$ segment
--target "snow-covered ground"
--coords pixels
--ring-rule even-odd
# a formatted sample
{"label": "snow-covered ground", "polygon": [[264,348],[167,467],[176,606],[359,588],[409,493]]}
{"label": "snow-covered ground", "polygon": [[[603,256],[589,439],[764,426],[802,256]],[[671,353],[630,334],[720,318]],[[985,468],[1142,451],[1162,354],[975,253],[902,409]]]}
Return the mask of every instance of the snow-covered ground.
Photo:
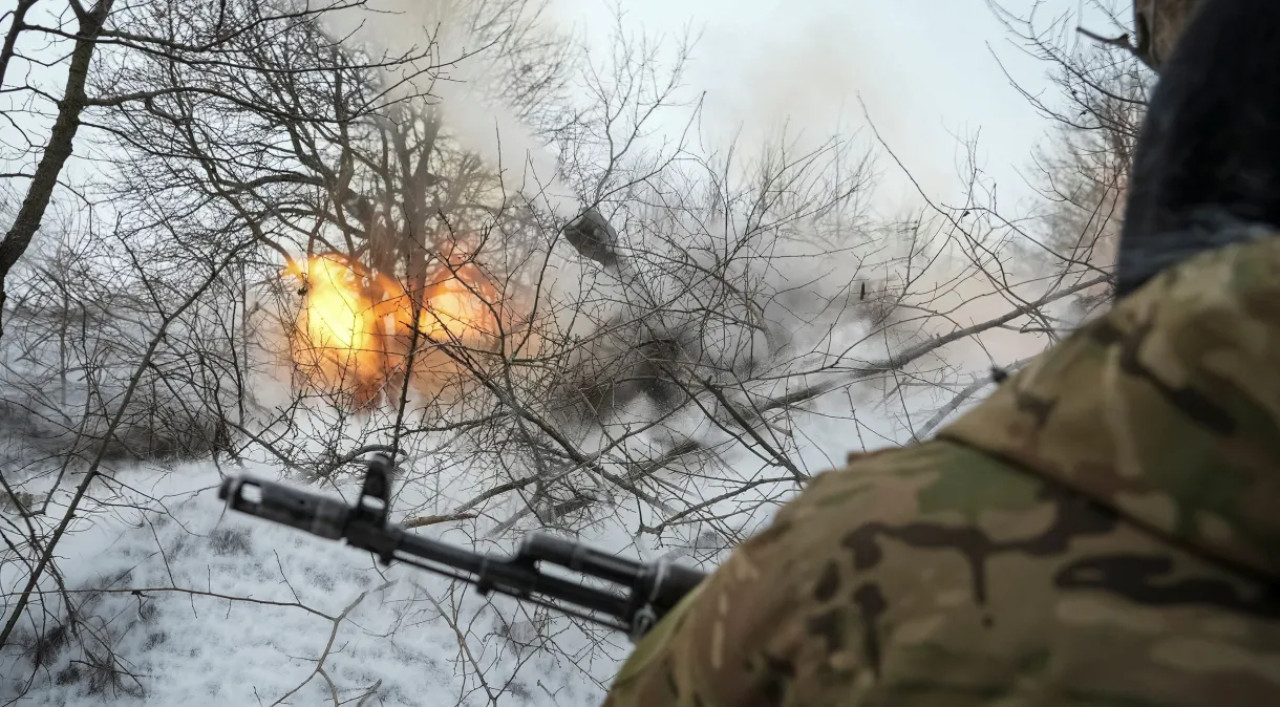
{"label": "snow-covered ground", "polygon": [[[596,705],[631,647],[625,636],[570,620],[506,597],[481,598],[471,587],[407,566],[380,567],[368,553],[225,510],[216,491],[227,474],[246,473],[352,499],[359,481],[353,472],[313,486],[267,452],[251,446],[241,463],[209,458],[176,464],[109,461],[56,548],[56,571],[45,572],[8,645],[0,650],[0,704],[89,706],[94,705],[557,705]],[[888,397],[874,385],[834,390],[774,433],[789,437],[791,461],[810,474],[842,464],[847,452],[909,440],[905,425],[919,426],[971,379],[952,372],[950,390],[919,385]],[[669,554],[711,568],[725,553],[723,529],[691,525],[666,530],[661,544],[636,529],[655,520],[626,502],[602,510],[579,527],[580,541],[625,556],[647,559]],[[393,518],[448,512],[492,485],[494,478],[469,475],[443,437],[418,439],[393,509]],[[57,476],[58,459],[30,427],[0,418],[0,463],[4,478],[38,499],[49,493],[47,513],[28,522],[56,526],[82,478],[73,473]],[[477,517],[431,525],[415,531],[484,552],[507,555],[533,523],[521,515],[520,499],[500,497],[472,508]],[[750,451],[705,431],[707,444],[725,444],[714,467],[665,479],[691,506],[714,498],[733,485],[780,475]],[[780,297],[773,302],[783,316],[808,321],[812,336],[794,343],[799,349],[836,351],[860,338],[857,322],[825,323],[825,315]],[[706,507],[705,516],[736,512],[736,531],[747,534],[767,521],[784,497],[775,495],[778,483]],[[31,568],[0,547],[1,615],[11,616]],[[344,453],[360,440],[346,435],[347,448],[292,448],[301,456]],[[888,341],[869,342],[862,360],[883,359]],[[0,507],[0,523],[21,531],[26,520]],[[807,386],[822,379],[811,375],[805,381],[777,378],[771,385]],[[561,279],[577,284],[586,277],[567,265]],[[808,285],[814,270],[808,261],[794,266]],[[477,143],[491,136],[490,121],[475,121],[485,128]],[[666,442],[656,433],[635,442]],[[979,355],[967,369],[985,370]]]}
{"label": "snow-covered ground", "polygon": [[[84,628],[80,637],[61,636],[51,628],[60,607],[51,595],[45,612],[28,612],[19,626],[17,643],[24,648],[3,653],[1,697],[32,705],[146,704],[151,705],[357,704],[376,705],[596,705],[630,645],[624,636],[562,620],[505,597],[482,599],[469,587],[405,566],[380,567],[369,554],[223,509],[216,490],[225,473],[251,473],[264,478],[282,478],[281,469],[265,463],[225,466],[206,461],[165,468],[145,465],[119,469],[110,474],[111,499],[79,520],[59,546],[59,582],[76,598]],[[828,401],[826,413],[806,416],[802,462],[816,472],[841,458],[849,446],[849,421],[836,418],[840,402]],[[626,514],[582,536],[584,542],[636,556]],[[478,526],[419,531],[481,550],[506,554],[511,541],[473,542]],[[355,493],[355,477],[324,493]],[[1,580],[12,587],[20,567],[9,563]],[[31,671],[38,651],[40,667]]]}
{"label": "snow-covered ground", "polygon": [[[0,652],[0,703],[85,706],[101,704],[190,705],[596,705],[631,646],[625,636],[504,597],[482,598],[469,586],[407,566],[382,567],[367,553],[224,509],[216,494],[225,475],[245,473],[326,494],[355,498],[360,476],[351,466],[323,483],[312,483],[258,444],[248,444],[239,463],[212,457],[179,464],[107,462],[56,548],[56,572],[45,572],[10,641]],[[661,500],[686,508],[706,504],[701,517],[733,519],[668,527],[657,536],[639,530],[663,520],[662,515],[597,477],[581,473],[581,488],[595,491],[595,508],[573,525],[583,543],[639,560],[670,556],[709,568],[722,559],[733,538],[750,535],[767,522],[794,485],[783,468],[766,462],[724,430],[693,428],[701,414],[672,421],[679,434],[657,429],[630,441],[632,448],[694,438],[714,453],[707,463],[661,473]],[[786,441],[790,462],[809,475],[842,464],[847,452],[907,441],[907,425],[917,428],[971,379],[949,374],[950,388],[916,384],[887,395],[893,379],[836,389],[763,433]],[[495,465],[459,463],[467,453],[453,433],[414,436],[395,491],[392,520],[451,512],[503,481],[493,475]],[[886,340],[864,341],[866,324],[853,310],[812,306],[780,297],[765,307],[766,318],[789,322],[789,340],[803,355],[783,356],[782,369],[811,370],[832,352],[845,352],[844,367],[884,358]],[[509,555],[525,532],[538,527],[519,496],[497,494],[468,507],[475,516],[429,525],[415,531],[482,552]],[[48,513],[29,522],[57,525],[82,478],[73,470],[55,483],[56,454],[27,463],[19,452],[51,445],[12,424],[0,433],[7,480],[37,498],[49,497]],[[364,430],[377,426],[311,406],[291,421],[291,453],[301,458],[341,455],[367,441]],[[775,263],[774,278],[791,269],[810,297],[848,288],[848,278],[810,258]],[[815,376],[760,375],[757,393],[777,398],[788,390],[849,374],[837,368]],[[1,549],[5,616],[11,615],[30,569]],[[266,402],[288,376],[263,365],[252,388]],[[580,434],[575,441],[588,451],[603,440]],[[25,520],[1,510],[10,526]],[[66,621],[69,596],[77,620]],[[715,500],[732,488],[749,490]]]}
{"label": "snow-covered ground", "polygon": [[[564,655],[535,651],[518,640],[534,638],[526,617],[511,600],[483,601],[471,591],[405,566],[379,567],[369,555],[301,532],[224,511],[216,496],[221,472],[211,463],[194,463],[168,470],[131,469],[114,476],[146,511],[99,512],[60,547],[62,582],[77,596],[93,630],[111,638],[115,671],[96,669],[73,645],[46,647],[47,661],[34,675],[22,704],[67,705],[138,702],[155,705],[325,704],[330,703],[409,705],[486,704],[490,692],[506,704],[574,705],[591,703],[599,694],[598,680],[606,680],[622,650],[601,652],[589,649],[585,638],[569,628],[553,640]],[[5,697],[12,699],[23,687],[27,656],[7,655]],[[244,470],[265,477],[279,477],[279,471],[256,465]],[[471,635],[468,654],[459,647],[459,631]],[[114,671],[129,672],[134,678],[107,679]]]}

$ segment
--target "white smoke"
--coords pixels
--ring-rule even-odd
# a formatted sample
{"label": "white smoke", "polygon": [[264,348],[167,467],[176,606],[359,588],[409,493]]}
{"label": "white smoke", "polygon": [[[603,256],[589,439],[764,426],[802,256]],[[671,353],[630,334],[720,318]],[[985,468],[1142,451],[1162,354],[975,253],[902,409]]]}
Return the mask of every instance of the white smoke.
{"label": "white smoke", "polygon": [[[393,87],[392,98],[427,101],[442,111],[445,131],[466,149],[481,157],[490,168],[501,171],[508,194],[520,193],[549,207],[561,220],[573,217],[579,209],[570,189],[558,178],[556,151],[545,141],[538,138],[501,94],[507,33],[528,31],[533,39],[555,33],[556,29],[538,19],[531,5],[481,2],[477,0],[369,0],[358,5],[329,11],[321,16],[326,29],[349,44],[393,57],[424,54],[423,58],[388,71],[387,82]],[[489,13],[511,6],[516,8],[496,19]],[[507,22],[507,28],[480,32],[474,28],[487,25],[500,27]]]}

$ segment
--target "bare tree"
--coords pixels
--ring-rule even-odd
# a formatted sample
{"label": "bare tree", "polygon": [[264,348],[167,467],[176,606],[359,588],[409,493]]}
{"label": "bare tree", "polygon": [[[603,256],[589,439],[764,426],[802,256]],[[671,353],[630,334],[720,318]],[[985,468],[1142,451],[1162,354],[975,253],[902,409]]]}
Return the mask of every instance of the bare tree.
{"label": "bare tree", "polygon": [[[53,109],[54,118],[43,146],[33,144],[17,148],[17,154],[5,155],[8,159],[19,163],[19,171],[3,174],[6,192],[13,188],[13,182],[21,180],[28,182],[24,196],[0,244],[0,336],[3,335],[4,311],[6,300],[5,279],[26,251],[40,226],[75,142],[89,98],[86,92],[86,84],[97,44],[114,4],[113,0],[99,0],[87,8],[76,2],[69,4],[70,17],[53,15],[57,24],[52,27],[41,26],[31,12],[39,0],[20,0],[14,10],[4,13],[9,22],[3,46],[0,50],[0,89],[8,89],[10,100],[38,114]],[[61,96],[56,100],[33,84],[9,86],[11,64],[28,60],[22,53],[19,44],[24,35],[36,34],[70,38],[72,44],[66,66],[66,77]],[[10,125],[20,132],[22,126]]]}
{"label": "bare tree", "polygon": [[[1065,16],[1043,24],[1035,11],[1019,15],[1001,11],[1007,27],[1028,52],[1048,66],[1053,83],[1058,89],[1049,102],[1023,91],[1033,107],[1053,124],[1054,138],[1037,156],[1035,177],[1046,200],[1038,244],[1043,262],[1053,268],[1109,270],[1115,259],[1115,249],[1136,141],[1145,112],[1148,92],[1156,76],[1128,46],[1098,38],[1126,28],[1130,19],[1112,3],[1094,3],[1085,17]],[[1083,317],[1108,298],[1109,288],[1095,288],[1078,301]],[[1080,23],[1090,24],[1094,29],[1084,29]]]}
{"label": "bare tree", "polygon": [[[451,586],[389,573],[382,584],[366,583],[334,609],[317,606],[279,555],[269,581],[285,595],[266,600],[217,586],[212,566],[251,553],[252,536],[232,520],[203,537],[184,526],[178,504],[207,499],[158,497],[131,486],[128,465],[210,458],[214,464],[261,463],[336,493],[350,491],[360,450],[378,442],[402,454],[395,510],[406,525],[486,549],[535,527],[608,536],[620,552],[680,554],[707,563],[758,529],[778,505],[836,460],[815,454],[806,426],[826,415],[867,448],[926,435],[985,385],[987,372],[959,362],[960,354],[1010,330],[1052,339],[1064,326],[1063,304],[1109,282],[1096,257],[1110,220],[1083,218],[1084,207],[1123,193],[1118,176],[1126,103],[1095,94],[1089,131],[1060,159],[1078,173],[1054,185],[1064,205],[1035,232],[983,202],[982,182],[959,207],[933,203],[892,223],[870,223],[864,212],[871,190],[868,145],[837,138],[809,148],[783,138],[744,158],[741,146],[698,146],[699,101],[681,86],[691,42],[655,43],[618,25],[606,56],[585,57],[567,39],[538,29],[538,5],[519,0],[448,4],[453,15],[396,15],[425,30],[407,44],[374,41],[343,5],[157,0],[113,10],[99,34],[81,119],[93,132],[100,173],[76,183],[83,201],[57,221],[61,232],[33,245],[9,306],[2,413],[29,420],[26,468],[3,477],[10,513],[3,516],[6,625],[1,656],[22,681],[5,698],[76,684],[101,693],[146,694],[145,662],[163,638],[128,643],[141,630],[158,636],[157,615],[196,617],[197,601],[246,612],[265,607],[306,616],[323,629],[300,684],[271,701],[383,698],[379,678],[335,672],[341,640],[377,632],[352,618],[374,601],[397,605],[387,636],[403,625],[431,625],[452,636],[458,704],[526,700],[543,686],[530,666],[555,664],[590,685],[605,679],[626,647],[590,626],[540,609],[483,602]],[[110,513],[122,513],[153,537],[155,558],[92,582],[64,582],[58,544]],[[501,102],[520,130],[495,119],[489,144],[461,125],[471,99]],[[204,587],[172,570],[172,560],[192,551],[212,558]],[[559,153],[553,175],[536,168],[537,156],[512,142]],[[489,77],[468,94],[457,89],[479,65]],[[992,364],[1017,366],[1019,357],[988,351]],[[1098,236],[1067,238],[1066,226]]]}

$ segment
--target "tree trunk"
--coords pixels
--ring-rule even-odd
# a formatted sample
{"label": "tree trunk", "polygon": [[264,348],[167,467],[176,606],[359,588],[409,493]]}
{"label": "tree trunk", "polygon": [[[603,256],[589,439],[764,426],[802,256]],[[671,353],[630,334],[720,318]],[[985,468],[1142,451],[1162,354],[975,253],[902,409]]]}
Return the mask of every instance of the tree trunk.
{"label": "tree trunk", "polygon": [[86,102],[85,88],[89,68],[98,37],[115,0],[99,0],[93,9],[79,16],[79,27],[71,57],[63,98],[58,104],[58,114],[47,143],[23,201],[13,224],[0,243],[0,337],[3,337],[4,307],[7,299],[4,284],[7,275],[25,252],[40,226],[64,165],[73,152],[73,143]]}

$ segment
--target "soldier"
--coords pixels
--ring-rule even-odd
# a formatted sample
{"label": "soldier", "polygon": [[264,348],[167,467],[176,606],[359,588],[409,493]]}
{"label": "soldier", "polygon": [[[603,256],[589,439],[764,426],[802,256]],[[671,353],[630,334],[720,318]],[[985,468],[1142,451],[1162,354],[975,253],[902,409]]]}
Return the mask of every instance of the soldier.
{"label": "soldier", "polygon": [[1005,382],[992,396],[926,443],[850,457],[847,468],[819,476],[760,534],[742,545],[642,641],[615,681],[606,707],[756,707],[1038,705],[1280,705],[1280,237],[1280,112],[1280,4],[1271,0],[1205,0],[1163,67],[1137,154],[1118,271],[1120,302]]}

